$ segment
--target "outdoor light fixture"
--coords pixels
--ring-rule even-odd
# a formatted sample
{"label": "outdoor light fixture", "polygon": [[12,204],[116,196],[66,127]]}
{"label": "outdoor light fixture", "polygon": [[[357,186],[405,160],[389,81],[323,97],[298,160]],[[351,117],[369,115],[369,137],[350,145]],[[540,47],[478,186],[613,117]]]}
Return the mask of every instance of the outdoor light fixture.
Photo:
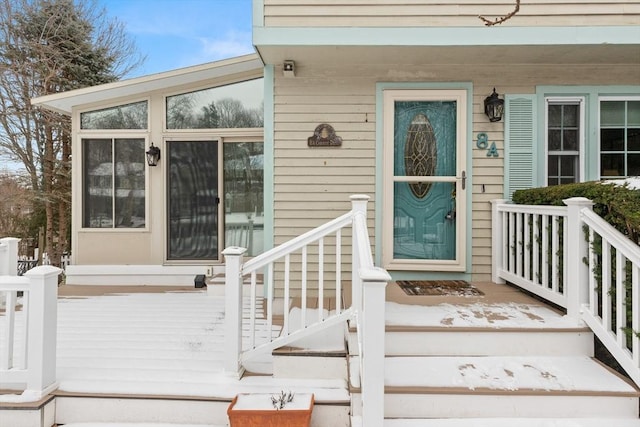
{"label": "outdoor light fixture", "polygon": [[160,148],[154,146],[152,141],[151,145],[146,153],[147,162],[149,166],[157,166],[158,162],[160,158]]}
{"label": "outdoor light fixture", "polygon": [[283,64],[283,72],[284,76],[289,77],[295,77],[295,62],[291,60],[285,60]]}
{"label": "outdoor light fixture", "polygon": [[504,99],[500,99],[494,87],[493,92],[490,96],[486,97],[484,101],[485,113],[488,117],[491,122],[497,122],[501,120],[503,116],[504,110]]}

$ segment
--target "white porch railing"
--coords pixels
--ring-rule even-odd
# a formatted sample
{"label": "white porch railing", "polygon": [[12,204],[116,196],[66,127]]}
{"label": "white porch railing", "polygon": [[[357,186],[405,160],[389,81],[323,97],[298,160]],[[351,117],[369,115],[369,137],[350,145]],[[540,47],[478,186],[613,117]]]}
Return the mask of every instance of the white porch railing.
{"label": "white porch railing", "polygon": [[[225,370],[234,375],[241,375],[243,362],[255,354],[275,349],[334,325],[354,319],[358,325],[361,343],[361,377],[363,423],[369,427],[383,427],[384,367],[384,331],[385,287],[391,279],[385,270],[374,266],[366,220],[368,196],[356,195],[351,197],[352,205],[351,211],[315,229],[310,231],[243,263],[245,248],[229,247],[224,250],[226,282],[225,287],[226,308],[225,319]],[[343,268],[351,271],[352,293],[352,307],[342,307],[342,280],[343,262],[347,257],[343,256],[342,229],[352,227],[351,257]],[[292,297],[291,258],[293,254],[300,257],[300,278],[299,283],[301,319],[298,329],[290,323],[289,303]],[[282,327],[279,336],[272,336],[275,290],[274,267],[277,262],[282,268],[282,280],[277,285],[277,289],[282,292]],[[335,280],[330,284],[325,283],[325,240],[329,235],[335,242],[335,256],[334,262]],[[266,327],[258,327],[257,319],[263,315],[261,307],[256,307],[258,274],[264,272],[266,292]],[[317,250],[317,278],[312,285],[309,279],[310,249],[313,245]],[[307,298],[311,290],[317,291],[318,307],[315,319],[307,319],[311,312],[307,306]],[[249,312],[243,316],[243,283],[245,277],[249,278]],[[333,312],[327,313],[323,305],[326,295],[335,296],[336,306]],[[250,332],[247,345],[243,347],[242,334],[243,329]]]}
{"label": "white porch railing", "polygon": [[493,227],[492,234],[493,258],[492,273],[494,282],[499,283],[509,282],[521,287],[566,309],[569,316],[581,319],[587,324],[636,384],[640,384],[640,247],[623,235],[592,211],[593,202],[584,198],[564,199],[566,207],[514,205],[501,200],[493,201],[492,215]]}
{"label": "white porch railing", "polygon": [[[0,333],[0,388],[23,391],[21,400],[36,400],[56,388],[56,347],[58,276],[62,270],[51,266],[42,266],[34,268],[21,277],[17,277],[17,244],[20,239],[6,238],[0,240],[0,299],[4,306],[4,312],[0,314],[3,319],[3,327]],[[19,291],[23,296],[18,297]]]}

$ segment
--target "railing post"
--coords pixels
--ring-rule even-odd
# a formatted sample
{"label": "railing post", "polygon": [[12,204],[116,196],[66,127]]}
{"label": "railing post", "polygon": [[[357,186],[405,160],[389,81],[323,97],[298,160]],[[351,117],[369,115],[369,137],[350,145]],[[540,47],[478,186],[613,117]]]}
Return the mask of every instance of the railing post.
{"label": "railing post", "polygon": [[361,273],[363,285],[362,338],[362,365],[361,380],[362,402],[362,425],[368,427],[382,427],[384,423],[384,381],[385,343],[385,288],[391,278],[385,270],[380,268],[376,268]]}
{"label": "railing post", "polygon": [[583,223],[581,219],[581,211],[585,208],[591,210],[594,203],[583,196],[562,200],[567,206],[567,220],[565,226],[568,227],[567,231],[567,241],[563,246],[567,249],[564,254],[564,265],[567,270],[568,283],[564,284],[567,297],[567,314],[571,317],[576,318],[580,318],[583,304],[588,302],[588,291],[589,269],[588,265],[584,263],[583,259],[588,256],[589,250],[589,243],[585,237],[583,230]]}
{"label": "railing post", "polygon": [[[351,305],[354,311],[359,313],[362,309],[362,284],[359,272],[360,266],[359,255],[357,251],[359,246],[363,242],[358,242],[356,234],[352,227],[352,281],[351,285],[352,293],[352,301]],[[352,211],[354,215],[361,215],[364,217],[366,225],[367,211],[367,204],[370,198],[368,195],[352,195],[350,198],[352,206]]]}
{"label": "railing post", "polygon": [[6,245],[6,250],[0,252],[0,275],[18,276],[18,270],[17,266],[18,262],[18,244],[21,239],[10,237],[0,239],[0,244]]}
{"label": "railing post", "polygon": [[28,324],[27,388],[24,392],[33,396],[42,397],[56,388],[56,365],[58,277],[62,270],[52,266],[38,266],[23,275],[29,279]]}
{"label": "railing post", "polygon": [[504,284],[505,280],[500,277],[499,271],[503,269],[503,257],[504,253],[503,240],[504,239],[503,232],[503,214],[498,210],[498,206],[507,202],[505,199],[495,199],[491,200],[492,210],[492,282],[498,284]]}
{"label": "railing post", "polygon": [[228,375],[239,376],[241,373],[240,355],[242,350],[242,307],[243,299],[241,270],[243,262],[243,256],[247,249],[240,247],[227,247],[223,252],[225,263],[225,329],[224,370]]}

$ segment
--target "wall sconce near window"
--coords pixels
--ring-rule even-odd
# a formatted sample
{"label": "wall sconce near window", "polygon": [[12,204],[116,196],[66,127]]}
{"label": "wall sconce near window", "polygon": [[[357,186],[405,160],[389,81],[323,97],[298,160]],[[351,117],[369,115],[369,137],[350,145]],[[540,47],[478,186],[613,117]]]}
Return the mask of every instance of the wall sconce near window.
{"label": "wall sconce near window", "polygon": [[295,62],[291,60],[285,60],[283,64],[283,73],[285,77],[295,77]]}
{"label": "wall sconce near window", "polygon": [[158,162],[160,158],[160,148],[154,146],[152,142],[151,145],[146,153],[147,162],[149,166],[157,166]]}
{"label": "wall sconce near window", "polygon": [[504,99],[500,99],[494,87],[493,92],[490,96],[486,97],[484,101],[485,113],[488,117],[491,122],[497,122],[501,120],[503,116],[504,110]]}

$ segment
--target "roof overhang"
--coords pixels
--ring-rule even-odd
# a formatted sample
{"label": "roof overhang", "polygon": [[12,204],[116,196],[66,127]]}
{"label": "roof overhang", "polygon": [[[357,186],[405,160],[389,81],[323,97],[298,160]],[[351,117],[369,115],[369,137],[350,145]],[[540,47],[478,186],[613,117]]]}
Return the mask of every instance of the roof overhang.
{"label": "roof overhang", "polygon": [[388,65],[413,64],[463,64],[467,65],[495,63],[512,64],[625,64],[640,65],[640,26],[586,26],[582,27],[473,27],[349,28],[286,28],[254,27],[254,44],[265,64],[280,64],[287,59],[302,61],[309,65],[318,64],[341,66],[371,64]]}
{"label": "roof overhang", "polygon": [[83,105],[107,102],[112,99],[139,95],[155,91],[228,76],[245,74],[253,72],[258,73],[263,71],[263,62],[257,54],[252,54],[229,59],[203,64],[111,83],[33,98],[32,103],[63,114],[71,114],[72,108]]}

